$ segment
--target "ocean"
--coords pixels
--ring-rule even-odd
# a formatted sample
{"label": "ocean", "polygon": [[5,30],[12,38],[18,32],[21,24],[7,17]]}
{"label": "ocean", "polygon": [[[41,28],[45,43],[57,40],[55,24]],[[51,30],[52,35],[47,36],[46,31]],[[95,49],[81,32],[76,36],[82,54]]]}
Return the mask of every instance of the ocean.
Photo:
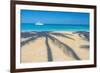
{"label": "ocean", "polygon": [[89,31],[89,25],[85,24],[51,24],[37,25],[29,23],[21,23],[21,31]]}

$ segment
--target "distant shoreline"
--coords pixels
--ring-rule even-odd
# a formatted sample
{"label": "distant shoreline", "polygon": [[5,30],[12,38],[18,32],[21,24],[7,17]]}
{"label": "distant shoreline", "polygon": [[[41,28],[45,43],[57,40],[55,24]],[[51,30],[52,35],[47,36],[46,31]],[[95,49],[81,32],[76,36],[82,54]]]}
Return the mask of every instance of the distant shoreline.
{"label": "distant shoreline", "polygon": [[[84,31],[89,32],[89,30],[53,30],[50,32],[73,32],[80,31]],[[37,32],[48,31],[49,32],[51,30],[24,30],[20,32]]]}

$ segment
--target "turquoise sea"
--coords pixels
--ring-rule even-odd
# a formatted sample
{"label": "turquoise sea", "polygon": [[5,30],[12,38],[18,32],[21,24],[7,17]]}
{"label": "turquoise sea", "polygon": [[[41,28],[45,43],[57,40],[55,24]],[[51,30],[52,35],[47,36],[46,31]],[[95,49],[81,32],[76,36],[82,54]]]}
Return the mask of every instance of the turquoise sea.
{"label": "turquoise sea", "polygon": [[89,25],[85,24],[87,25],[81,24],[47,24],[41,25],[37,25],[30,23],[21,23],[21,31],[89,31]]}

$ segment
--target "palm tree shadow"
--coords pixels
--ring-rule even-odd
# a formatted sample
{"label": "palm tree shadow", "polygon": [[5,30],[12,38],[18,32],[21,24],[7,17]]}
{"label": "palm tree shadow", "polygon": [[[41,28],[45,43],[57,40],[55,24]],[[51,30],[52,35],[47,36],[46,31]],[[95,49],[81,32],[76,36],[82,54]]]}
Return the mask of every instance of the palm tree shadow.
{"label": "palm tree shadow", "polygon": [[21,47],[29,43],[29,42],[37,40],[39,37],[40,36],[34,36],[29,39],[25,41],[22,41],[21,43]]}
{"label": "palm tree shadow", "polygon": [[81,45],[80,48],[81,48],[89,50],[90,46],[88,45]]}
{"label": "palm tree shadow", "polygon": [[51,33],[52,35],[64,37],[72,40],[76,40],[72,38],[68,36],[65,35],[71,35],[72,34],[68,34],[64,35],[65,34],[59,33]]}
{"label": "palm tree shadow", "polygon": [[79,57],[72,48],[60,41],[54,37],[49,35],[48,36],[52,41],[52,42],[61,48],[62,48],[64,53],[71,56],[75,59],[77,60],[81,60]]}
{"label": "palm tree shadow", "polygon": [[35,33],[30,32],[32,33],[28,32],[21,32],[21,37],[24,38],[31,37],[35,35],[37,33],[33,32]]}
{"label": "palm tree shadow", "polygon": [[48,38],[46,35],[45,39],[46,37],[45,42],[45,43],[47,47],[47,49],[48,61],[53,61],[51,49],[49,45]]}
{"label": "palm tree shadow", "polygon": [[[89,41],[90,38],[88,37],[90,37],[89,32],[83,31],[75,31],[77,32],[73,32],[73,34],[78,34],[80,37],[87,41]],[[84,37],[82,37],[82,36],[83,36]]]}
{"label": "palm tree shadow", "polygon": [[[68,55],[73,57],[73,58],[77,60],[81,60],[78,55],[77,55],[73,49],[66,44],[65,44],[56,38],[51,35],[64,37],[69,39],[73,40],[75,39],[71,38],[70,37],[65,35],[61,33],[54,33],[47,31],[43,31],[41,32],[35,32],[35,34],[30,34],[32,37],[29,39],[25,41],[21,42],[21,47],[30,42],[33,41],[37,40],[38,38],[43,37],[45,38],[45,43],[47,47],[47,49],[48,61],[53,61],[52,51],[51,50],[48,40],[49,39],[56,45],[59,47],[60,47],[60,50],[61,48],[63,52]],[[27,34],[27,36],[28,36],[28,35]]]}

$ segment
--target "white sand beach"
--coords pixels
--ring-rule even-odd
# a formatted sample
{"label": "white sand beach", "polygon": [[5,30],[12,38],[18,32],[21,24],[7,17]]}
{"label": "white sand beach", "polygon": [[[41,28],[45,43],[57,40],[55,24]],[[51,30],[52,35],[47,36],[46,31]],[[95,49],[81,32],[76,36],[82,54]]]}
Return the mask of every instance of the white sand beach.
{"label": "white sand beach", "polygon": [[[46,38],[45,37],[41,37],[33,41],[31,41],[21,47],[21,63],[25,63],[36,62],[48,62],[48,55],[47,46],[45,42],[46,42]],[[89,58],[89,48],[81,47],[83,45],[89,45],[89,41],[85,40],[77,34],[73,34],[72,32],[59,32],[62,33],[70,38],[64,38],[66,37],[51,35],[51,36],[56,38],[57,39],[61,42],[70,47],[74,52],[80,59],[81,60],[88,60]],[[59,42],[57,46],[55,43],[57,43],[57,41],[55,42],[49,38],[48,39],[48,43],[51,51],[52,57],[52,61],[65,61],[76,60],[73,55],[71,51],[70,53],[70,50],[65,53],[64,50],[64,45],[61,45],[60,47]],[[70,35],[67,34],[72,34]],[[72,39],[69,39],[71,38],[73,38]],[[75,40],[71,40],[73,39],[74,39]]]}

